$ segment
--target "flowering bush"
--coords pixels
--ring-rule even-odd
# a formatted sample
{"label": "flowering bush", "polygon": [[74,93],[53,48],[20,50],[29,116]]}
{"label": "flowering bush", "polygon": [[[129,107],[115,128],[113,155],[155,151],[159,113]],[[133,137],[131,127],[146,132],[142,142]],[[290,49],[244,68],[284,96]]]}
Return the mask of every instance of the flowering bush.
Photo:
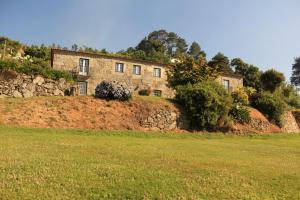
{"label": "flowering bush", "polygon": [[120,84],[104,81],[97,85],[97,86],[95,90],[95,96],[99,98],[106,99],[116,100],[125,101],[130,99],[131,97],[131,93],[129,90],[129,89],[122,85],[118,85]]}

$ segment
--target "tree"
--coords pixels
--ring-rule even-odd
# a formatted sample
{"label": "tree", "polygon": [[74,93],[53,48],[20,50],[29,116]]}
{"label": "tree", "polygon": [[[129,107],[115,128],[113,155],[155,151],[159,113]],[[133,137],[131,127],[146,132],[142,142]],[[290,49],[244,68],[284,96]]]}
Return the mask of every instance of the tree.
{"label": "tree", "polygon": [[73,44],[71,48],[71,50],[75,51],[79,51],[77,50],[79,49],[77,44]]}
{"label": "tree", "polygon": [[295,61],[293,65],[292,66],[292,73],[291,80],[290,78],[292,84],[299,90],[300,82],[300,57],[296,57],[298,58],[295,58]]}
{"label": "tree", "polygon": [[260,79],[261,73],[261,71],[256,66],[245,63],[242,59],[238,58],[235,58],[231,60],[231,66],[235,69],[235,73],[243,76],[243,85],[246,87],[250,87],[254,88],[258,91],[260,91],[261,87]]}
{"label": "tree", "polygon": [[227,57],[223,54],[220,52],[216,54],[211,60],[212,61],[209,61],[208,65],[214,68],[215,68],[220,71],[224,71],[233,72],[233,71],[230,66],[230,63],[228,57]]}
{"label": "tree", "polygon": [[206,57],[206,53],[203,51],[202,51],[200,46],[197,42],[193,42],[190,47],[188,53],[190,55],[195,59],[199,59],[200,56],[205,57]]}
{"label": "tree", "polygon": [[261,76],[260,78],[263,88],[264,89],[268,91],[273,92],[285,81],[285,77],[284,77],[283,73],[277,71],[273,69],[272,69],[265,71]]}
{"label": "tree", "polygon": [[171,66],[167,73],[168,77],[168,85],[173,88],[175,88],[179,85],[194,84],[207,80],[211,80],[215,79],[218,75],[217,71],[216,69],[209,66],[204,60],[197,62],[192,58],[191,57],[181,56],[180,61],[175,63],[174,66]]}
{"label": "tree", "polygon": [[[148,36],[143,39],[136,48],[138,50],[142,50],[148,53],[154,50],[157,52],[165,53],[169,55],[178,55],[184,53],[186,53],[188,45],[187,44],[185,40],[177,35],[176,33],[172,32],[168,32],[165,30],[161,29],[161,30],[154,31],[148,34]],[[164,48],[161,47],[163,46]]]}

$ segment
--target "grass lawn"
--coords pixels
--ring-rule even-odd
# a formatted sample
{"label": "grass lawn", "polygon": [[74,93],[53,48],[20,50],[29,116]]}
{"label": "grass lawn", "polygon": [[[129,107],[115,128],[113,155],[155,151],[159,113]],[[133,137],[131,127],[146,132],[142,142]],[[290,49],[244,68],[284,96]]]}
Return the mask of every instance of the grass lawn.
{"label": "grass lawn", "polygon": [[0,127],[0,199],[300,199],[300,134],[287,134],[256,136],[228,136],[216,134],[210,135],[188,135],[152,133],[93,131],[42,129]]}

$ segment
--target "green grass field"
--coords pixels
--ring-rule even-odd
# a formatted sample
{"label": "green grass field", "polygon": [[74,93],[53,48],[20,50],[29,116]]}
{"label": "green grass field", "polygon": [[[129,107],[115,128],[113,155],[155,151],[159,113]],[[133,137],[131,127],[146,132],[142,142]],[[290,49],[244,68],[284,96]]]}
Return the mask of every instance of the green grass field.
{"label": "green grass field", "polygon": [[286,134],[257,136],[234,136],[217,134],[205,135],[122,132],[39,129],[0,127],[0,199],[300,199],[300,134]]}

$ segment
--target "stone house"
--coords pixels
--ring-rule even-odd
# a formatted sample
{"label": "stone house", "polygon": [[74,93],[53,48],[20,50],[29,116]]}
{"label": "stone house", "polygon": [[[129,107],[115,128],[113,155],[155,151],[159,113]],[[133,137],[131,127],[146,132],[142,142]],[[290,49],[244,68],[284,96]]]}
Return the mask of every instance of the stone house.
{"label": "stone house", "polygon": [[[174,90],[168,87],[167,86],[167,73],[168,65],[160,63],[128,58],[119,56],[74,51],[59,49],[51,49],[51,65],[54,69],[67,71],[73,73],[79,86],[79,95],[90,95],[94,94],[96,86],[103,80],[110,81],[115,81],[128,87],[132,92],[137,94],[142,89],[151,89],[151,95],[166,97],[174,97]],[[229,91],[233,91],[242,86],[243,84],[243,80],[241,76],[223,73],[217,80]]]}

